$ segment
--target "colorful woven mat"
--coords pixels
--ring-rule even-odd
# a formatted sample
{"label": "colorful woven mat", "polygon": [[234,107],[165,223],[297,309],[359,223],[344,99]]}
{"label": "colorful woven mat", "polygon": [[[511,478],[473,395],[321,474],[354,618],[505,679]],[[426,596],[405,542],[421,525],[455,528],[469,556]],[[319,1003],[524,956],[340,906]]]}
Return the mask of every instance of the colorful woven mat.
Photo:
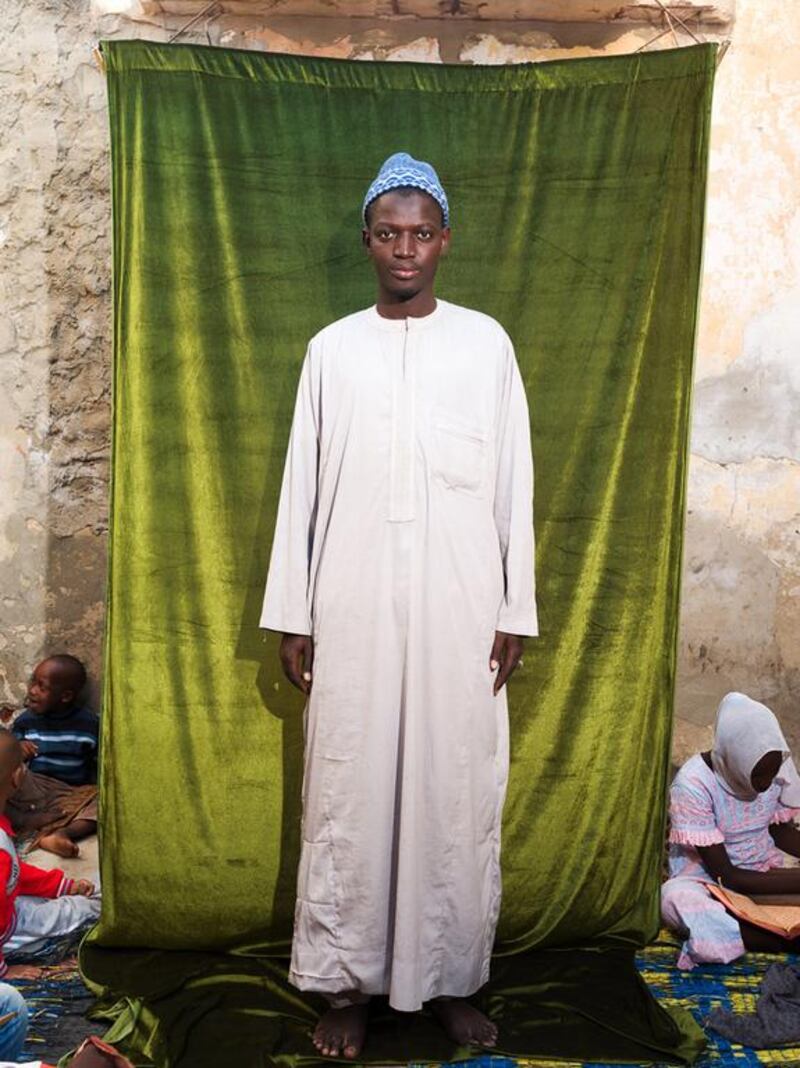
{"label": "colorful woven mat", "polygon": [[5,958],[8,964],[27,964],[41,966],[57,965],[76,957],[79,946],[85,934],[94,924],[95,920],[89,919],[73,931],[61,936],[42,939],[36,948],[26,947],[7,954]]}
{"label": "colorful woven mat", "polygon": [[[778,959],[796,962],[798,958],[752,953],[728,965],[705,965],[688,972],[676,969],[677,948],[674,943],[660,942],[638,954],[637,963],[640,973],[658,998],[666,1004],[681,1006],[690,1011],[702,1027],[711,1009],[721,1007],[744,1013],[754,1012],[758,999],[760,983],[769,965]],[[711,1029],[705,1028],[709,1046],[706,1052],[695,1064],[695,1068],[748,1068],[765,1065],[800,1065],[800,1040],[796,1046],[769,1050],[755,1050],[733,1044]]]}
{"label": "colorful woven mat", "polygon": [[[687,1008],[701,1025],[711,1009],[720,1006],[743,1012],[754,1012],[761,979],[766,969],[776,958],[765,954],[752,954],[730,965],[709,965],[687,972],[675,968],[677,949],[674,943],[661,942],[639,953],[637,963],[641,974],[656,996],[666,1004]],[[85,1014],[94,1000],[82,983],[74,959],[46,969],[41,978],[32,981],[20,980],[14,982],[28,1002],[30,1015],[29,1033],[22,1059],[43,1059],[55,1063],[63,1053],[75,1047],[88,1034],[102,1034],[105,1025],[88,1021]],[[733,1044],[708,1029],[709,1047],[693,1068],[758,1068],[762,1066],[800,1066],[800,1045],[773,1050],[753,1050]],[[505,1058],[487,1056],[460,1063],[460,1068],[613,1068],[606,1062],[584,1062],[541,1060],[513,1061]]]}
{"label": "colorful woven mat", "polygon": [[93,1023],[85,1017],[94,1000],[80,977],[76,959],[72,958],[57,965],[44,968],[42,976],[34,980],[16,980],[10,981],[20,992],[27,1002],[29,1014],[29,1027],[21,1061],[42,1060],[54,1064],[67,1052],[75,1048],[90,1034],[102,1035],[107,1028],[105,1023]]}
{"label": "colorful woven mat", "polygon": [[[761,980],[768,966],[777,959],[795,961],[799,958],[779,958],[766,954],[748,954],[745,958],[727,965],[707,965],[687,972],[676,969],[677,944],[667,935],[664,940],[642,951],[637,957],[637,965],[642,976],[658,999],[668,1005],[679,1006],[689,1011],[702,1027],[710,1010],[719,1006],[745,1013],[755,1011]],[[771,1050],[754,1050],[733,1044],[712,1030],[706,1028],[708,1049],[692,1068],[757,1068],[761,1066],[793,1066],[800,1068],[800,1045]],[[579,1068],[616,1068],[607,1062],[587,1062],[543,1060],[512,1061],[506,1058],[486,1056],[458,1064],[458,1068]],[[631,1068],[654,1068],[650,1063]]]}

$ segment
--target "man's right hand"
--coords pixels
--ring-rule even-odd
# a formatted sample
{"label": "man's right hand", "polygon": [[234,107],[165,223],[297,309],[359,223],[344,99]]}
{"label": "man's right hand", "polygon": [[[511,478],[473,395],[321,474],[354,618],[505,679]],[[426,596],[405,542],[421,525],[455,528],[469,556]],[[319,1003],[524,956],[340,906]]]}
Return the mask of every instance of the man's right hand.
{"label": "man's right hand", "polygon": [[38,754],[38,746],[34,743],[30,741],[24,740],[21,744],[23,760],[26,761],[30,760]]}
{"label": "man's right hand", "polygon": [[279,654],[284,672],[289,681],[306,695],[310,693],[312,683],[313,641],[311,637],[306,635],[284,634],[280,646]]}

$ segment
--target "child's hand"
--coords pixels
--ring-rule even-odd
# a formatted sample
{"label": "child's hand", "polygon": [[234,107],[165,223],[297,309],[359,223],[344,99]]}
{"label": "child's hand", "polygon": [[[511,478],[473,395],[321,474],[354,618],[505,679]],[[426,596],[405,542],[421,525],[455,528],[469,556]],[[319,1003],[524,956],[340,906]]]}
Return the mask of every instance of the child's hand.
{"label": "child's hand", "polygon": [[21,742],[23,760],[27,761],[38,755],[38,746],[33,742],[25,740]]}
{"label": "child's hand", "polygon": [[74,882],[72,886],[66,893],[70,896],[92,896],[95,892],[95,887],[93,883],[85,879],[79,879]]}

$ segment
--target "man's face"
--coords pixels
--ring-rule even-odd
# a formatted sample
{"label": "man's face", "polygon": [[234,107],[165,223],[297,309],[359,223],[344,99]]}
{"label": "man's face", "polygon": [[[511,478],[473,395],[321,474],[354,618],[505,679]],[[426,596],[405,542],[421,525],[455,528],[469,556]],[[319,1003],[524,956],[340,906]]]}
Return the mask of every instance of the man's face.
{"label": "man's face", "polygon": [[751,784],[757,792],[762,793],[769,789],[779,772],[783,762],[783,754],[779,751],[770,751],[759,760],[752,770],[751,775]]}
{"label": "man's face", "polygon": [[369,210],[369,227],[363,231],[363,240],[377,272],[381,299],[386,302],[397,303],[407,301],[423,291],[432,292],[439,258],[449,248],[450,230],[442,226],[442,215],[440,207],[432,197],[420,191],[405,193],[394,191],[382,195],[373,202]]}
{"label": "man's face", "polygon": [[76,695],[74,689],[70,687],[59,664],[45,659],[35,668],[29,682],[26,701],[27,707],[36,714],[44,714],[58,710],[71,704]]}

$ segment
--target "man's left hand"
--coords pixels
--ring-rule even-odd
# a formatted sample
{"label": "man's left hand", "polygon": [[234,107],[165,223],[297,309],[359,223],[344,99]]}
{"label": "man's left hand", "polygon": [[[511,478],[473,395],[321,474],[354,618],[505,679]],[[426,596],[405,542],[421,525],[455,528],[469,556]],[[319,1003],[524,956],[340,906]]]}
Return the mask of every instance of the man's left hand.
{"label": "man's left hand", "polygon": [[500,691],[520,662],[523,648],[523,637],[496,631],[490,658],[490,671],[497,671],[493,691],[495,695]]}

